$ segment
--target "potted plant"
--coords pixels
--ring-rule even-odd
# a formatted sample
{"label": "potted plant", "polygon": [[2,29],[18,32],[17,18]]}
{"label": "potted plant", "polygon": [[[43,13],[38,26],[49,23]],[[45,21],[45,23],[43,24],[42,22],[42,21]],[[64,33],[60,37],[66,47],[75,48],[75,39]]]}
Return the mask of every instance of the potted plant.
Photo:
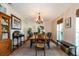
{"label": "potted plant", "polygon": [[32,30],[32,28],[29,28],[27,32],[29,35],[28,37],[31,37],[33,35]]}

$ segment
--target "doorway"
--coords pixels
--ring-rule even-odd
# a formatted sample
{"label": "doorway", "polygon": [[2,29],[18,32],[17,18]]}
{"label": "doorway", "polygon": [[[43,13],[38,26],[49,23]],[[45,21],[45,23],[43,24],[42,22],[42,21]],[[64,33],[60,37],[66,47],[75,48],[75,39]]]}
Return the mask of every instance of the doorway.
{"label": "doorway", "polygon": [[61,41],[64,40],[63,28],[63,23],[59,23],[61,24],[57,24],[57,40]]}
{"label": "doorway", "polygon": [[79,17],[76,17],[76,41],[77,51],[76,49],[77,52],[78,57],[79,55]]}
{"label": "doorway", "polygon": [[79,9],[77,9],[76,12],[76,45],[77,47],[76,52],[78,53],[76,53],[79,57]]}

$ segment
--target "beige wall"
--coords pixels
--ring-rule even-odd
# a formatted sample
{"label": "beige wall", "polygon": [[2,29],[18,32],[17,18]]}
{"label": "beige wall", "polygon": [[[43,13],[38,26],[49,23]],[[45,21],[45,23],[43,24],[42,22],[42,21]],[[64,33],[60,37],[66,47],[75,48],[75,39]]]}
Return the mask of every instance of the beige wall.
{"label": "beige wall", "polygon": [[[39,25],[37,24],[36,23],[34,19],[26,18],[26,19],[23,24],[23,29],[26,34],[27,37],[27,31],[29,27],[31,27],[33,31],[34,32],[38,31],[36,30]],[[42,25],[44,26],[45,30],[45,32],[52,32],[51,28],[52,22],[51,24],[51,20],[45,20],[44,18],[44,21]]]}
{"label": "beige wall", "polygon": [[[76,10],[79,9],[79,4],[73,4],[72,7],[71,7],[65,12],[56,19],[56,20],[52,21],[52,26],[53,24],[52,28],[53,38],[56,42],[57,38],[57,33],[56,29],[57,31],[56,27],[57,23],[56,25],[57,20],[59,20],[61,18],[63,18],[64,22],[63,21],[64,25],[64,41],[68,42],[72,44],[76,45]],[[65,20],[69,17],[71,17],[71,28],[66,28],[65,25]],[[77,51],[76,49],[77,52],[78,57],[79,55],[79,46],[77,46]],[[74,50],[71,52],[74,53]]]}
{"label": "beige wall", "polygon": [[[75,15],[76,17],[75,12],[77,11],[74,11],[78,8],[79,4],[75,4],[71,7],[65,12],[61,15],[59,16],[61,17],[59,17],[55,20],[51,22],[51,20],[49,21],[50,20],[45,20],[44,18],[44,24],[43,24],[45,28],[45,29],[48,33],[49,30],[51,32],[52,30],[54,40],[56,40],[57,39],[56,34],[57,36],[56,31],[56,20],[61,19],[59,18],[63,18],[64,20],[64,24],[65,26],[65,20],[66,18],[71,17],[72,19],[72,27],[70,28],[66,28],[64,27],[64,40],[71,43],[75,43],[75,29],[74,31],[75,27]],[[10,15],[13,14],[18,17],[22,19],[23,19],[22,22],[22,30],[26,35],[28,28],[28,27],[32,27],[34,31],[36,25],[35,22],[36,21],[31,21],[31,19],[27,18],[25,19],[17,12],[10,6],[7,4],[2,4],[3,6],[7,8],[7,10],[6,14]],[[13,30],[12,29],[12,31],[13,31]]]}
{"label": "beige wall", "polygon": [[[76,14],[75,16],[76,10],[78,7],[79,9],[79,4],[75,4],[71,7],[65,12],[61,15],[55,20],[52,21],[50,20],[51,21],[47,20],[44,19],[44,24],[43,24],[47,33],[48,32],[50,31],[51,32],[52,30],[53,35],[53,39],[56,40],[57,39],[56,35],[57,37],[56,30],[56,21],[61,18],[63,18],[64,20],[64,25],[65,27],[65,20],[66,18],[71,17],[72,19],[72,27],[70,28],[66,28],[64,27],[64,40],[71,43],[75,44],[75,18]],[[36,27],[36,24],[34,20],[28,17],[25,19],[16,11],[10,6],[7,4],[2,4],[3,6],[7,8],[7,10],[6,14],[10,15],[13,14],[18,17],[22,19],[22,32],[26,34],[29,27],[32,27],[34,31]],[[10,30],[13,31],[15,30]],[[33,21],[32,22],[32,20],[33,20]]]}
{"label": "beige wall", "polygon": [[[57,25],[56,22],[58,20],[61,18],[63,18],[64,22],[63,21],[64,25],[64,41],[74,44],[75,44],[76,40],[76,36],[75,38],[76,34],[75,36],[75,30],[76,20],[75,22],[76,18],[76,9],[78,9],[79,8],[79,4],[73,4],[72,7],[71,7],[61,15],[56,19],[57,20],[52,21],[52,26],[53,24],[52,28],[52,32],[54,36],[54,40],[58,39],[57,38],[56,25]],[[71,25],[72,23],[71,28],[66,28],[65,25],[65,20],[69,17],[71,17]]]}
{"label": "beige wall", "polygon": [[[63,18],[64,22],[63,21],[64,25],[64,41],[74,44],[75,44],[76,40],[76,39],[75,35],[76,37],[75,32],[76,27],[75,29],[76,21],[75,22],[76,18],[76,9],[78,9],[79,8],[79,4],[73,4],[72,7],[71,7],[58,17],[54,20],[53,21],[49,20],[45,20],[44,18],[44,24],[43,24],[45,28],[45,31],[48,32],[52,32],[53,34],[53,40],[55,40],[56,42],[57,38],[57,30],[56,32],[57,28],[56,30],[57,20],[59,20],[61,18]],[[33,28],[33,31],[37,31],[35,29],[37,25],[36,24],[34,19],[29,17],[28,17],[24,19],[23,16],[22,16],[9,5],[7,4],[0,4],[2,5],[7,9],[6,14],[11,15],[12,14],[16,16],[22,20],[22,30],[21,28],[22,33],[24,33],[27,37],[27,31],[29,27]],[[65,28],[65,22],[66,18],[69,18],[67,17],[71,17],[71,25],[72,23],[71,28]],[[11,29],[11,35],[12,33],[14,31],[16,31]],[[60,10],[60,12],[61,12],[61,11]],[[13,36],[11,36],[11,37],[12,37]]]}
{"label": "beige wall", "polygon": [[52,22],[52,30],[53,40],[56,41],[57,39],[57,33],[56,29],[57,31],[56,24],[56,20],[55,20],[53,21]]}
{"label": "beige wall", "polygon": [[[33,30],[34,31],[36,31],[36,26],[38,26],[35,21],[36,20],[28,16],[26,18],[22,18],[24,17],[22,16],[13,8],[8,4],[1,3],[1,5],[5,7],[7,11],[6,10],[6,15],[7,13],[10,17],[12,13],[14,15],[16,16],[22,20],[22,30],[21,28],[22,33],[24,33],[27,38],[27,31],[30,26]],[[45,28],[46,33],[47,32],[51,32],[51,20],[46,20],[48,19],[45,20],[44,18],[44,23],[43,24]],[[13,32],[14,31],[16,30],[11,29],[11,36]],[[12,39],[12,36],[11,37]]]}

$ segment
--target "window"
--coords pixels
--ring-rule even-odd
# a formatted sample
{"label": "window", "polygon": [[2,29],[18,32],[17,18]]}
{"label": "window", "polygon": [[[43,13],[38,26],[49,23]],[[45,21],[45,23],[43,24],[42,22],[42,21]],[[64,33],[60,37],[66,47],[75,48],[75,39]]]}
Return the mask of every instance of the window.
{"label": "window", "polygon": [[57,40],[61,40],[60,41],[64,39],[63,30],[63,23],[59,24],[57,24]]}
{"label": "window", "polygon": [[77,55],[79,55],[79,17],[77,17],[76,20],[76,41],[77,51]]}

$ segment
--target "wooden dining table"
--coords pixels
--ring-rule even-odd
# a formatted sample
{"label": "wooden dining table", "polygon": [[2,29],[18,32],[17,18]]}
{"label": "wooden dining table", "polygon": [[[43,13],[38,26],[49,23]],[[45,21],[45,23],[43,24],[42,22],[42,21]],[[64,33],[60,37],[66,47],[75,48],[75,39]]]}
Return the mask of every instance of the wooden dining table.
{"label": "wooden dining table", "polygon": [[49,39],[46,35],[47,34],[36,34],[31,37],[30,38],[30,48],[32,48],[33,44],[34,44],[38,41],[41,42],[39,41],[44,41],[45,43],[45,45],[46,43],[49,49],[50,47],[50,43],[49,41],[48,43]]}

